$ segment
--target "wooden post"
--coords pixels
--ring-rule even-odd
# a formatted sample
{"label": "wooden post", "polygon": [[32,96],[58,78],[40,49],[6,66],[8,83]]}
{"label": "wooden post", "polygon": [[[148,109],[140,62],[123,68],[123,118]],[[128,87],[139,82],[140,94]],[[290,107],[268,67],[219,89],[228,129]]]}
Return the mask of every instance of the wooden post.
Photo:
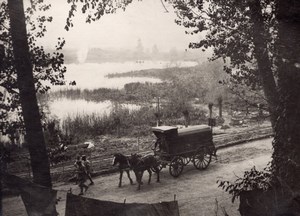
{"label": "wooden post", "polygon": [[157,126],[160,126],[160,97],[157,97]]}
{"label": "wooden post", "polygon": [[219,117],[222,118],[222,110],[223,106],[222,108],[223,102],[223,100],[222,96],[219,96],[218,99],[219,113]]}
{"label": "wooden post", "polygon": [[209,117],[212,118],[212,113],[213,103],[209,103],[208,105],[209,109]]}

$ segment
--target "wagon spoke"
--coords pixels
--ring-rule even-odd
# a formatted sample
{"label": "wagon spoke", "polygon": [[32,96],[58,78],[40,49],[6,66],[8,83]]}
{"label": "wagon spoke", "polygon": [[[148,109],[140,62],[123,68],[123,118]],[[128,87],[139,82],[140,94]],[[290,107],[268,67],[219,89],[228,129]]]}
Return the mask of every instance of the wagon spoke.
{"label": "wagon spoke", "polygon": [[204,167],[203,162],[201,162],[197,163],[201,165],[200,166],[198,165],[199,168],[203,168]]}
{"label": "wagon spoke", "polygon": [[183,157],[183,163],[185,167],[191,160],[191,158],[189,157]]}
{"label": "wagon spoke", "polygon": [[210,161],[208,160],[205,158],[204,157],[203,163]]}
{"label": "wagon spoke", "polygon": [[202,167],[204,167],[206,163],[203,161],[200,162],[200,163]]}
{"label": "wagon spoke", "polygon": [[177,175],[178,175],[179,171],[178,173],[178,169],[174,169],[174,174]]}

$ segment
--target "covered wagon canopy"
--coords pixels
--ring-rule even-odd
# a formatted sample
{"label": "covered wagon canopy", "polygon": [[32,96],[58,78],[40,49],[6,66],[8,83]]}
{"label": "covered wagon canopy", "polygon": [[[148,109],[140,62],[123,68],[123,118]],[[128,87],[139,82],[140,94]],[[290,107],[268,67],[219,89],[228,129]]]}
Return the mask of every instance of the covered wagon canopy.
{"label": "covered wagon canopy", "polygon": [[178,134],[179,136],[184,135],[193,134],[198,133],[211,131],[211,127],[206,125],[193,125],[195,126],[191,126],[184,128],[178,129]]}
{"label": "covered wagon canopy", "polygon": [[179,128],[172,126],[163,126],[153,127],[152,130],[157,138],[154,149],[158,146],[160,152],[163,152],[170,155],[183,155],[194,154],[198,150],[205,147],[213,147],[212,131],[210,127],[206,125],[193,125],[195,126],[190,126],[186,128]]}
{"label": "covered wagon canopy", "polygon": [[154,134],[155,134],[158,138],[160,134],[172,134],[177,135],[178,133],[178,128],[173,126],[160,126],[156,127],[152,127],[152,130]]}
{"label": "covered wagon canopy", "polygon": [[205,125],[193,125],[195,126],[191,126],[184,128],[180,128],[173,126],[164,126],[152,127],[152,130],[154,134],[158,137],[159,137],[159,134],[168,134],[177,135],[179,136],[198,133],[211,131],[211,129],[209,126]]}

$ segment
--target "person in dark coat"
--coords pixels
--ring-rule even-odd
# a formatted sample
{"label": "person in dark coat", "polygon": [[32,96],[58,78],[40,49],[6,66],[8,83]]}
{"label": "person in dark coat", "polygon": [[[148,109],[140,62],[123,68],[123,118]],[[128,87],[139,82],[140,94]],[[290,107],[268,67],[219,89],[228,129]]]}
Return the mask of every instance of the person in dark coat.
{"label": "person in dark coat", "polygon": [[78,184],[78,166],[77,162],[81,162],[81,157],[79,156],[77,156],[75,162],[74,163],[75,169],[76,167],[75,174],[75,184]]}
{"label": "person in dark coat", "polygon": [[90,185],[93,185],[94,183],[91,176],[91,165],[89,159],[88,161],[85,155],[83,155],[82,158],[83,166],[84,164],[87,174],[87,176],[90,181]]}
{"label": "person in dark coat", "polygon": [[83,194],[84,190],[86,192],[88,188],[89,187],[85,184],[87,177],[87,172],[85,167],[82,161],[78,161],[76,162],[77,172],[77,182],[79,182],[80,191],[79,195],[83,195],[84,193]]}

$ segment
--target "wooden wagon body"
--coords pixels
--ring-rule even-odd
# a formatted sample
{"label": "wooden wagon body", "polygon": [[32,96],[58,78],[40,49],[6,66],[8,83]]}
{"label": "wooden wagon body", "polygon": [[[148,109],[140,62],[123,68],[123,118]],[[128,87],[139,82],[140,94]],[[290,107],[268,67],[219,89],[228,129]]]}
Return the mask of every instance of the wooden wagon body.
{"label": "wooden wagon body", "polygon": [[213,144],[212,131],[210,127],[205,125],[197,125],[195,126],[190,126],[186,128],[178,129],[177,127],[169,126],[165,126],[153,127],[152,130],[157,138],[154,149],[154,154],[158,156],[164,165],[169,165],[170,170],[170,174],[175,177],[180,175],[185,165],[192,161],[194,165],[197,169],[205,169],[209,164],[211,160],[211,157],[216,155],[215,145]]}

